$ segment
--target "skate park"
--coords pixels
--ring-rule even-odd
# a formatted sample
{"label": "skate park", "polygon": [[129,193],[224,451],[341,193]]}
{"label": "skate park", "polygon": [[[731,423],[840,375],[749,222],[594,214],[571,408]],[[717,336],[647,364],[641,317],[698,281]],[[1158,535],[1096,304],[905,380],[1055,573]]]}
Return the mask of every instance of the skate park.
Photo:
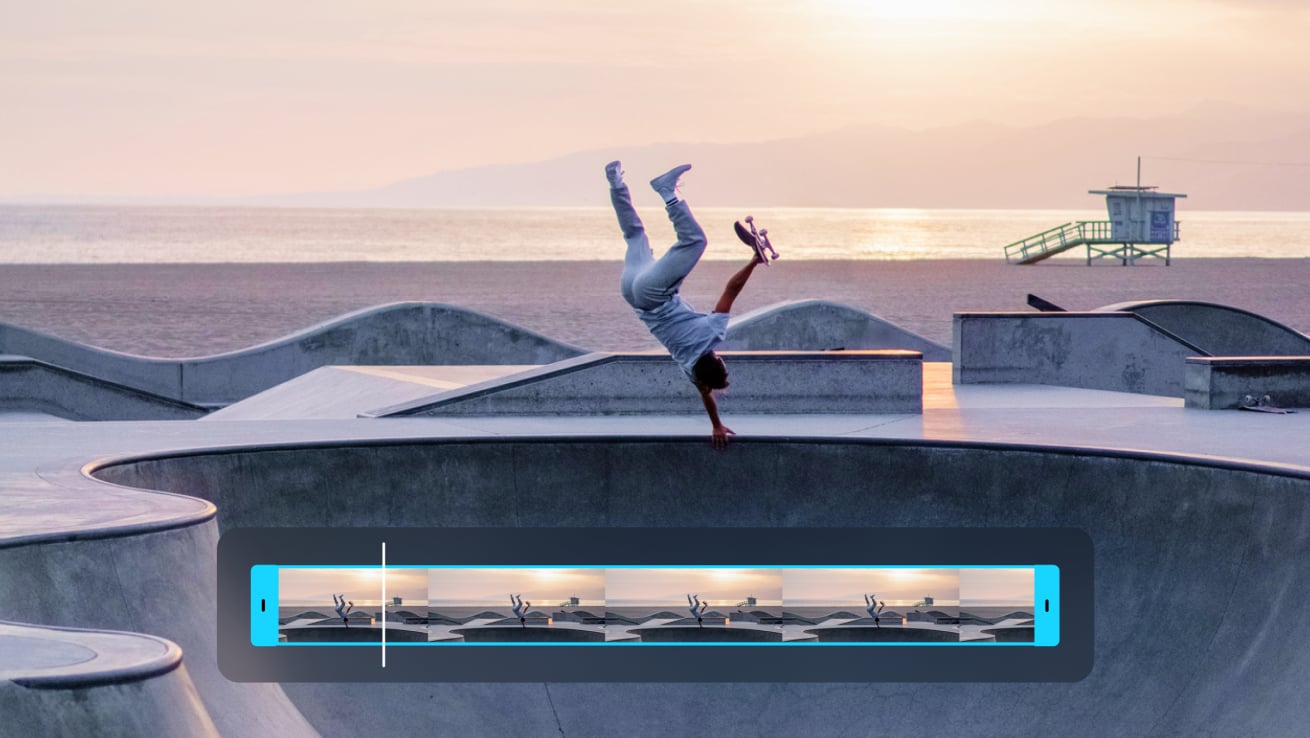
{"label": "skate park", "polygon": [[[374,726],[471,735],[661,733],[688,723],[733,735],[778,730],[832,734],[882,727],[976,736],[1051,730],[1087,735],[1292,733],[1310,717],[1296,686],[1310,671],[1310,652],[1289,644],[1296,615],[1309,604],[1310,578],[1299,565],[1310,547],[1308,413],[1245,412],[1246,397],[1275,410],[1310,406],[1310,338],[1247,311],[1206,303],[1146,300],[1083,312],[962,313],[955,315],[952,347],[937,345],[848,307],[811,301],[757,311],[734,320],[724,349],[736,381],[720,407],[738,435],[723,453],[710,448],[697,400],[665,356],[589,352],[454,306],[414,303],[360,311],[263,346],[222,356],[162,361],[106,352],[13,326],[0,326],[0,422],[9,441],[1,451],[0,640],[20,656],[5,668],[0,703],[14,734],[83,732],[111,722],[132,733],[338,735]],[[235,684],[218,672],[215,655],[214,553],[222,531],[247,526],[726,527],[1077,527],[1095,543],[1095,665],[1087,679],[1069,684],[887,683],[731,683],[321,684]]]}

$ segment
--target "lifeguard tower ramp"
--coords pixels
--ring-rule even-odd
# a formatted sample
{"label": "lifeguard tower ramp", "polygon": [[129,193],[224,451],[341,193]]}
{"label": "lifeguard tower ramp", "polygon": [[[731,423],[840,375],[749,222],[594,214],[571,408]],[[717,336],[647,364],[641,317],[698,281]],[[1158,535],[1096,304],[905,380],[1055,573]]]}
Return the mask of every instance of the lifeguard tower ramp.
{"label": "lifeguard tower ramp", "polygon": [[1166,267],[1171,263],[1171,244],[1180,238],[1180,223],[1175,220],[1175,199],[1187,196],[1183,194],[1157,192],[1155,186],[1113,186],[1105,190],[1090,190],[1089,194],[1105,195],[1109,221],[1077,221],[1069,222],[1007,245],[1004,250],[1007,263],[1032,264],[1080,246],[1086,247],[1088,266],[1095,258],[1118,258],[1123,266],[1133,265],[1138,259],[1150,257],[1165,258]]}

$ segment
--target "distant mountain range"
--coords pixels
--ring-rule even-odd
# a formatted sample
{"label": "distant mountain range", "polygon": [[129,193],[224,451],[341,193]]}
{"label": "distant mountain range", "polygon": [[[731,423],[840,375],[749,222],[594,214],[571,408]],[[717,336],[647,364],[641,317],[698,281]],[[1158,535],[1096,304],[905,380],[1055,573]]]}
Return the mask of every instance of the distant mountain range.
{"label": "distant mountain range", "polygon": [[[685,186],[687,199],[701,205],[742,206],[1005,208],[1083,208],[1092,206],[1086,190],[1136,182],[1136,156],[1143,155],[1143,183],[1190,195],[1184,207],[1201,210],[1310,210],[1310,114],[1269,112],[1220,103],[1207,103],[1177,115],[1157,118],[1095,117],[1068,119],[1024,128],[978,122],[919,131],[879,126],[855,127],[802,137],[747,144],[674,143],[585,151],[542,162],[444,171],[365,191],[262,197],[263,204],[376,207],[563,206],[605,204],[604,162],[622,158],[631,183],[641,185],[671,165],[686,161],[696,165]],[[1226,163],[1261,162],[1280,166]]]}
{"label": "distant mountain range", "polygon": [[1136,156],[1143,156],[1143,183],[1188,195],[1184,208],[1199,210],[1310,210],[1310,113],[1279,113],[1220,103],[1205,103],[1178,115],[1150,118],[1111,115],[1067,119],[1023,128],[976,122],[917,131],[883,126],[860,126],[795,138],[743,144],[669,143],[585,151],[546,161],[443,171],[368,190],[293,194],[223,200],[223,204],[329,207],[489,207],[602,205],[607,202],[603,165],[611,159],[623,159],[630,183],[644,188],[647,179],[682,161],[696,165],[685,184],[686,198],[698,205],[919,208],[1099,208],[1086,190],[1135,182]]}

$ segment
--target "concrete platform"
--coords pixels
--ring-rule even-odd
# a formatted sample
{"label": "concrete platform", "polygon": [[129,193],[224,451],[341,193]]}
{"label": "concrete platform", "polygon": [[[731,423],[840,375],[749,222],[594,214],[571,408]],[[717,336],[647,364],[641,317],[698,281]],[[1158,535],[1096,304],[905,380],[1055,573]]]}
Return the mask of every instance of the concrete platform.
{"label": "concrete platform", "polygon": [[534,369],[536,365],[485,365],[443,366],[339,366],[319,368],[205,416],[202,420],[351,419],[382,406],[402,404],[429,397],[435,392],[452,391]]}
{"label": "concrete platform", "polygon": [[1268,404],[1278,408],[1310,408],[1310,356],[1298,356],[1258,356],[1192,357],[1187,360],[1185,370],[1185,405],[1190,408],[1211,409],[1234,409],[1269,398]]}
{"label": "concrete platform", "polygon": [[[0,423],[0,617],[34,623],[143,631],[181,644],[198,698],[223,734],[350,734],[362,729],[441,731],[466,735],[643,733],[693,723],[729,735],[747,725],[778,732],[842,734],[867,730],[869,724],[954,735],[1034,734],[1298,734],[1310,717],[1299,687],[1310,674],[1310,655],[1287,629],[1310,605],[1310,413],[1279,415],[1185,409],[1181,398],[1035,385],[951,385],[949,364],[925,364],[923,414],[724,414],[738,436],[724,453],[710,450],[705,418],[675,415],[112,422]],[[1097,546],[1097,611],[1096,667],[1077,684],[894,684],[504,685],[233,685],[215,670],[213,558],[219,527],[255,523],[277,525],[1069,525],[1088,530]],[[694,473],[725,489],[749,471],[764,483],[731,500],[670,492],[649,478],[668,472],[670,453],[679,457],[679,475]],[[377,472],[386,482],[361,492],[359,481]],[[166,488],[177,495],[143,491],[113,484]],[[531,473],[531,492],[513,492]],[[306,509],[305,498],[331,503]],[[822,499],[797,491],[825,489]]]}

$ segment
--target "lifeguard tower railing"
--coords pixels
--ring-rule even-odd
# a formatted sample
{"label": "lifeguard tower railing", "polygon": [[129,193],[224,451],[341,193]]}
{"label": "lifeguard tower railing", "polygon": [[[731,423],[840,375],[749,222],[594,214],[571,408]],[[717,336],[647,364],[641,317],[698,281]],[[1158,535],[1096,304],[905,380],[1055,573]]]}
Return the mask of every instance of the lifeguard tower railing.
{"label": "lifeguard tower railing", "polygon": [[[1136,259],[1149,256],[1164,257],[1168,266],[1170,259],[1170,245],[1180,238],[1180,222],[1174,222],[1173,237],[1169,241],[1152,243],[1158,248],[1149,249],[1138,243],[1124,243],[1122,239],[1112,239],[1112,222],[1108,221],[1076,221],[1063,224],[1005,246],[1006,263],[1031,264],[1079,246],[1087,246],[1087,263],[1091,264],[1092,259],[1105,257],[1118,258],[1125,265],[1133,263]],[[1111,244],[1113,248],[1096,248]]]}

